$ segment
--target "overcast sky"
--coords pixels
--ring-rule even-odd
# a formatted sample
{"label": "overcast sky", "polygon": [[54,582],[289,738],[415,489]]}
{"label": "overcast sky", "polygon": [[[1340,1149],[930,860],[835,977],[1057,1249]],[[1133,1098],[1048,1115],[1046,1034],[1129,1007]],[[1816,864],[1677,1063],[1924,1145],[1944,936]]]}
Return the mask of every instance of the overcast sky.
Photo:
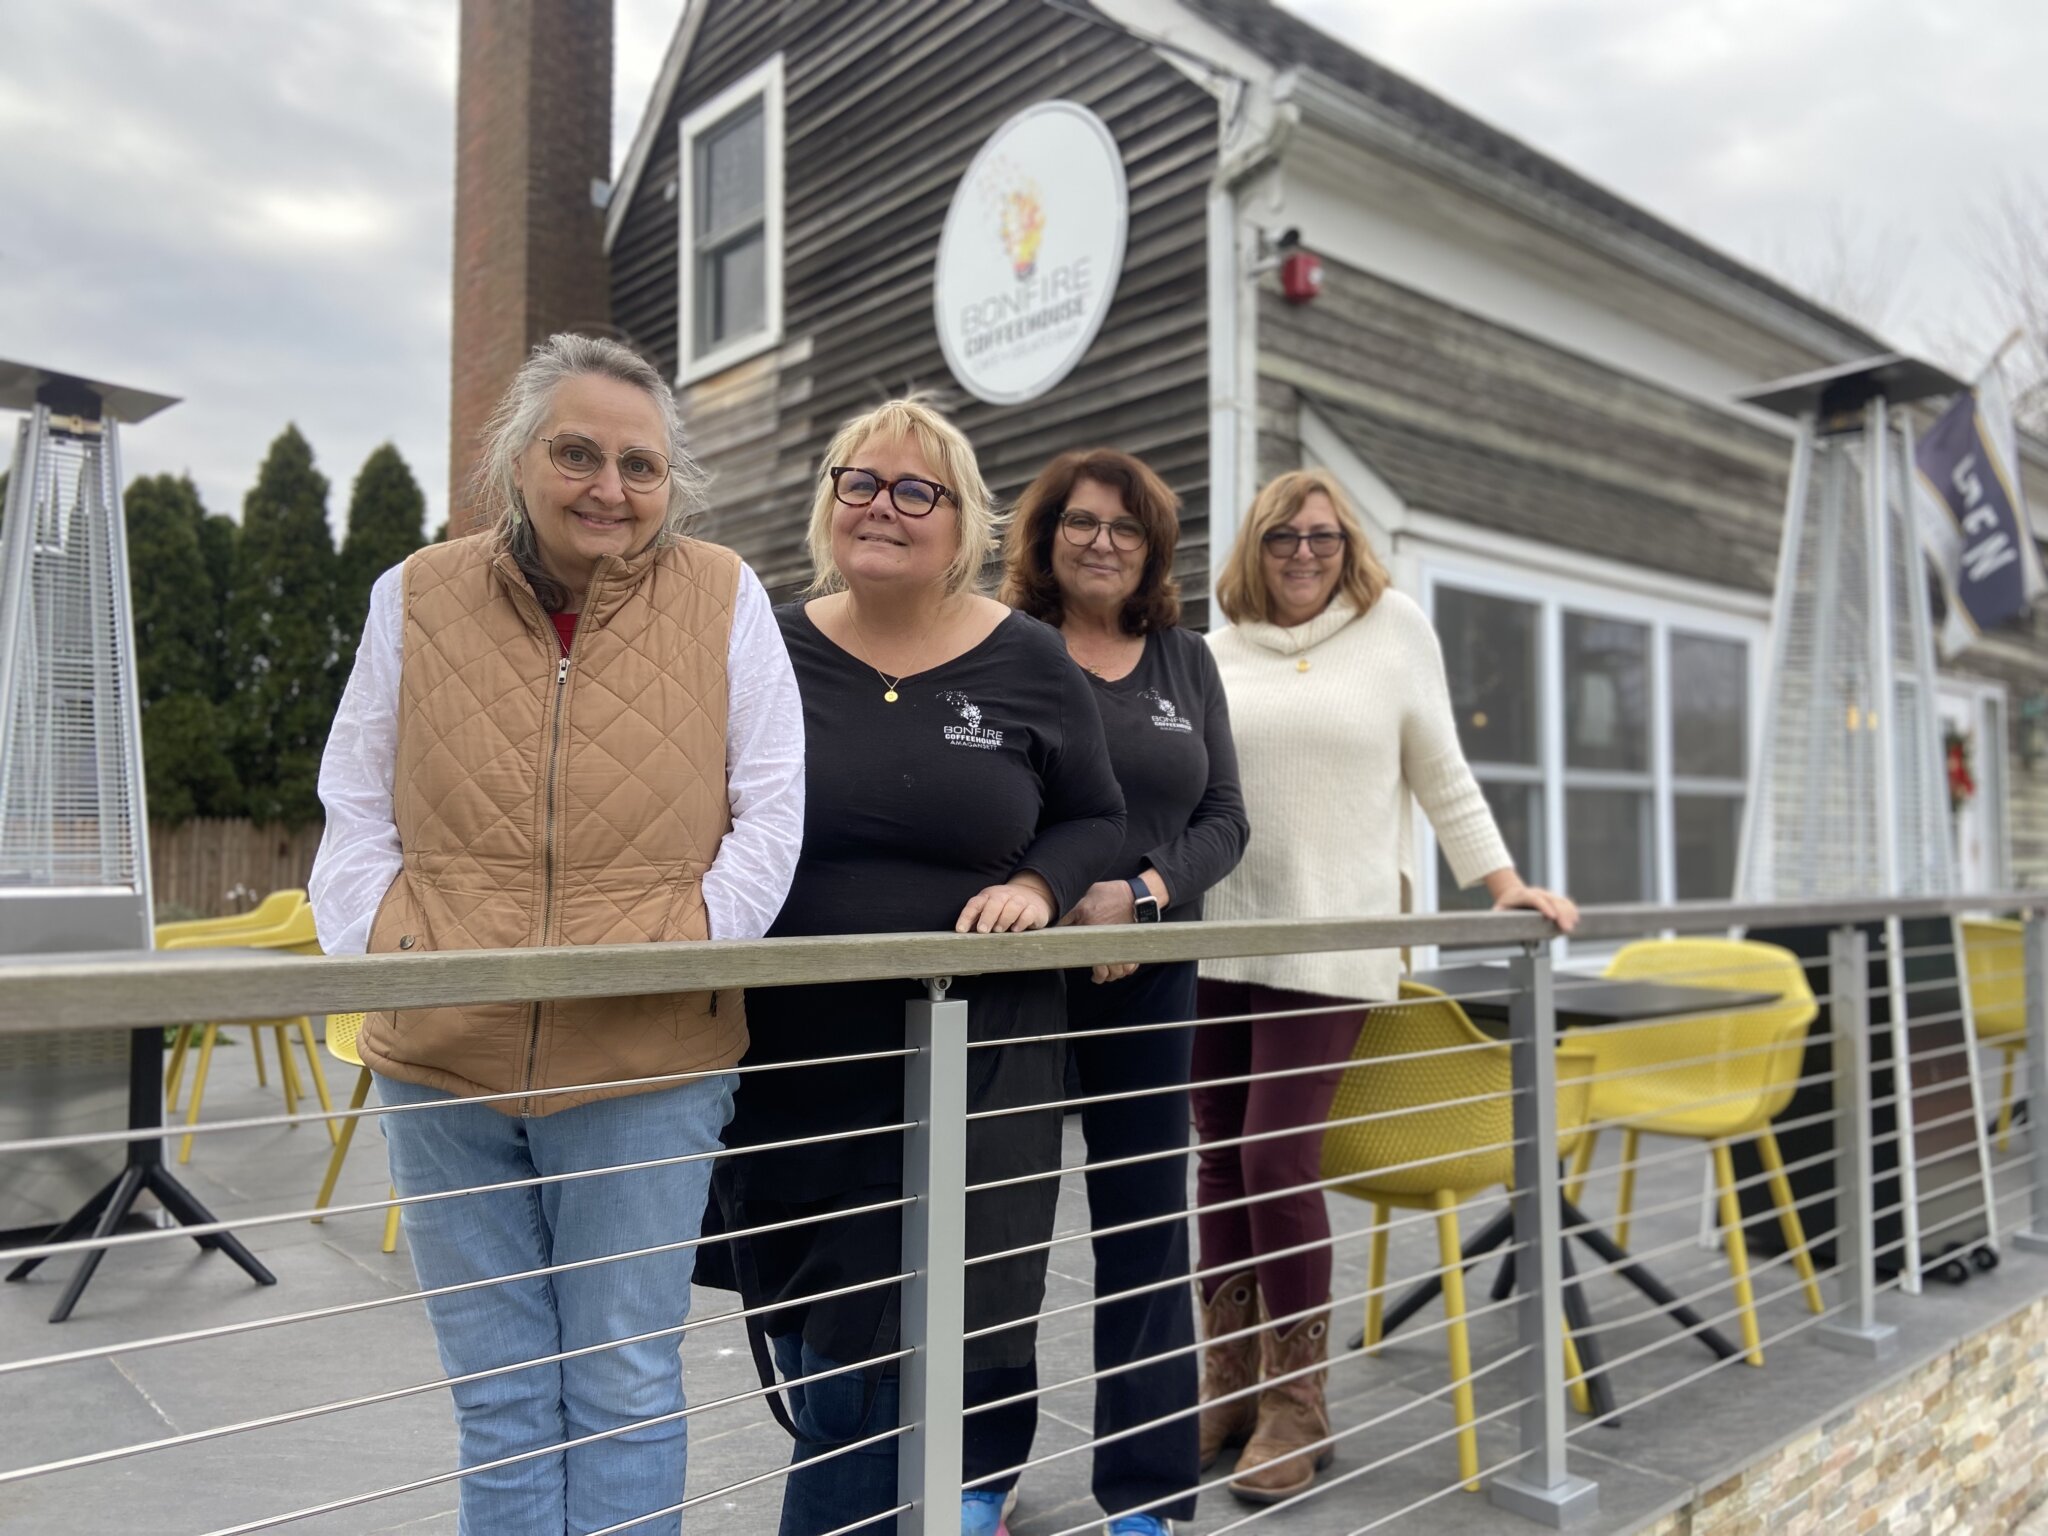
{"label": "overcast sky", "polygon": [[[0,354],[180,395],[185,403],[126,437],[130,471],[190,470],[212,509],[236,513],[270,438],[296,419],[333,483],[337,525],[356,469],[378,441],[395,440],[423,482],[436,523],[445,503],[455,0],[25,0],[7,5],[0,46]],[[2048,3],[2021,0],[1289,0],[1301,14],[1473,111],[1730,252],[1813,282],[1834,275],[1845,242],[1858,278],[1894,274],[1884,330],[1910,346],[1965,352],[2002,335],[1967,256],[1970,211],[2030,176],[2048,183]],[[681,8],[681,0],[617,0],[616,154],[623,155]]]}

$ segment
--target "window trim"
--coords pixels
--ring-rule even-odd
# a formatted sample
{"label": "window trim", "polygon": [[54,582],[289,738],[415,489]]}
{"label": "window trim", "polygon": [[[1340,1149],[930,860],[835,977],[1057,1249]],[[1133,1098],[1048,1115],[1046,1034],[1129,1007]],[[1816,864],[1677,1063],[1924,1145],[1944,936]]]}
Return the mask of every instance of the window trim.
{"label": "window trim", "polygon": [[[1651,630],[1651,785],[1656,883],[1649,900],[1661,906],[1676,900],[1676,799],[1692,780],[1674,774],[1669,637],[1676,632],[1743,643],[1747,649],[1747,710],[1743,794],[1748,797],[1763,714],[1769,635],[1767,619],[1677,597],[1656,583],[1659,573],[1645,571],[1641,588],[1610,581],[1591,583],[1521,566],[1510,567],[1462,552],[1444,553],[1433,549],[1416,552],[1417,597],[1435,625],[1438,587],[1450,587],[1537,607],[1539,719],[1536,768],[1488,773],[1483,777],[1535,783],[1543,789],[1542,834],[1549,880],[1571,890],[1564,804],[1570,787],[1589,787],[1590,779],[1640,780],[1646,776],[1567,769],[1564,719],[1564,614],[1567,609],[1647,625]],[[1415,818],[1418,906],[1425,911],[1440,911],[1437,841],[1425,815]],[[1612,943],[1570,945],[1561,939],[1553,949],[1557,958],[1584,961],[1612,951]],[[1726,781],[1707,780],[1707,792],[1721,793]]]}
{"label": "window trim", "polygon": [[[780,52],[686,115],[678,127],[679,310],[678,321],[679,386],[692,384],[780,345],[783,334],[784,206],[784,56]],[[697,252],[695,230],[697,140],[758,99],[763,113],[764,172],[763,187],[764,323],[761,329],[732,339],[703,354],[695,353]]]}

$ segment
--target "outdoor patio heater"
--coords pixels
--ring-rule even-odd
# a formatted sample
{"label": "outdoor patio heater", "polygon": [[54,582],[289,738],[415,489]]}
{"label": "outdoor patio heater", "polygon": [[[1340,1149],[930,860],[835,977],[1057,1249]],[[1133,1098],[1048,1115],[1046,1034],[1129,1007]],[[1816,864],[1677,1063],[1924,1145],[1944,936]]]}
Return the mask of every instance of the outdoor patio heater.
{"label": "outdoor patio heater", "polygon": [[[169,397],[0,360],[0,409],[21,411],[0,532],[0,967],[9,957],[154,948],[136,660],[122,491],[119,426],[145,420],[176,402]],[[160,1126],[162,1117],[161,1029],[0,1036],[0,1141]],[[54,1227],[54,1240],[111,1232],[145,1189],[182,1222],[212,1220],[161,1165],[161,1141],[151,1138],[0,1159],[0,1229]],[[100,1255],[85,1255],[52,1320],[68,1315]],[[240,1245],[221,1233],[199,1241],[235,1255]],[[8,1275],[17,1280],[36,1266],[32,1259]]]}
{"label": "outdoor patio heater", "polygon": [[[1955,860],[1939,736],[1929,582],[1912,510],[1913,434],[1910,405],[1963,390],[1962,382],[1924,361],[1892,354],[1769,384],[1739,398],[1797,422],[1773,607],[1770,663],[1737,863],[1736,900],[1792,903],[1955,894]],[[1927,1053],[1935,1043],[1923,1018],[1967,1011],[1967,993],[1956,984],[1954,924],[1944,918],[1873,929],[1872,1016],[1888,1019],[1892,1061]],[[1986,1215],[1961,1241],[1993,1243],[1989,1166],[1979,1128],[1957,1123],[1941,1146],[1915,1145],[1913,1120],[1946,1114],[1917,1076],[1899,1127],[1898,1179],[1907,1287],[1917,1288],[1921,1257],[1919,1179],[1930,1174],[1929,1155],[1976,1158]],[[1960,1079],[1946,1084],[1947,1109],[1981,1103],[1974,1051],[1943,1058]],[[1825,933],[1771,934],[1813,960],[1825,959]],[[1827,1070],[1825,1031],[1816,1025],[1817,1067]],[[1971,1182],[1963,1165],[1940,1183]]]}

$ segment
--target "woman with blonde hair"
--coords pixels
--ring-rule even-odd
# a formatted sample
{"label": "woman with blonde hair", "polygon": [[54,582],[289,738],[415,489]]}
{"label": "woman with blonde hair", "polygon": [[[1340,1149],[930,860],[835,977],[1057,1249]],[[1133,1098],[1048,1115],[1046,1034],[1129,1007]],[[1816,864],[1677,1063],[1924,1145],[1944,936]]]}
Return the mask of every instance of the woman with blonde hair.
{"label": "woman with blonde hair", "polygon": [[[809,529],[817,595],[777,610],[802,695],[808,750],[805,842],[789,896],[770,936],[922,931],[1019,932],[1051,925],[1077,903],[1119,851],[1125,814],[1088,684],[1051,628],[979,594],[975,583],[995,544],[996,520],[970,444],[951,422],[919,400],[893,400],[846,423],[820,465]],[[782,1536],[815,1536],[875,1517],[865,1530],[888,1533],[896,1500],[896,1440],[880,1437],[897,1423],[896,1343],[901,1143],[894,1135],[812,1139],[901,1121],[905,1004],[926,994],[921,983],[905,980],[755,989],[748,998],[752,1040],[745,1079],[715,1184],[724,1229],[733,1233],[733,1272],[749,1308],[767,1310],[753,1336],[765,1384],[788,1383],[775,1409],[797,1442],[780,1520]],[[1060,1030],[1066,1009],[1057,972],[956,978],[949,996],[969,1004],[971,1111],[1054,1104],[1061,1096]],[[1024,1179],[968,1197],[969,1257],[1042,1245],[1051,1235],[1058,1180],[1026,1177],[1058,1168],[1060,1117],[1042,1108],[969,1125],[968,1183]],[[968,1399],[989,1400],[976,1378],[1030,1360],[1048,1253],[1041,1247],[966,1272]],[[996,1516],[986,1500],[966,1497],[961,1519]]]}
{"label": "woman with blonde hair", "polygon": [[[1218,601],[1232,625],[1209,636],[1236,726],[1244,799],[1255,834],[1243,861],[1211,891],[1211,918],[1320,918],[1398,913],[1409,906],[1412,803],[1420,804],[1461,887],[1484,882],[1498,908],[1533,908],[1569,931],[1577,917],[1570,900],[1522,883],[1459,746],[1440,649],[1425,613],[1391,585],[1342,489],[1326,471],[1284,472],[1260,491],[1218,582]],[[1200,1141],[1197,1193],[1203,1337],[1247,1334],[1204,1350],[1200,1455],[1206,1467],[1229,1445],[1245,1442],[1230,1489],[1247,1502],[1276,1502],[1305,1490],[1331,1458],[1324,1395],[1331,1266],[1328,1217],[1318,1180],[1323,1124],[1368,1007],[1397,997],[1400,957],[1390,950],[1203,961],[1199,1011],[1208,1020],[1195,1039],[1193,1107]]]}

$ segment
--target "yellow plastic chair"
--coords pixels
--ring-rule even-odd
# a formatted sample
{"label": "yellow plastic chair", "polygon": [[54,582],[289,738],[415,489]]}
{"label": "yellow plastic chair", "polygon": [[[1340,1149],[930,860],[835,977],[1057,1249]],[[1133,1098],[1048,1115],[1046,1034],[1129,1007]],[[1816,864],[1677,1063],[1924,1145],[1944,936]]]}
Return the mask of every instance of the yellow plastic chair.
{"label": "yellow plastic chair", "polygon": [[1755,1140],[1784,1238],[1812,1313],[1825,1311],[1805,1234],[1770,1122],[1788,1105],[1800,1074],[1806,1036],[1818,1009],[1799,958],[1781,947],[1745,940],[1683,938],[1632,943],[1612,958],[1607,977],[1771,994],[1777,1002],[1733,1012],[1709,1013],[1653,1024],[1574,1029],[1564,1037],[1573,1048],[1591,1053],[1598,1066],[1590,1089],[1593,1125],[1579,1145],[1569,1194],[1576,1204],[1602,1125],[1619,1124],[1624,1134],[1615,1237],[1626,1246],[1640,1140],[1644,1134],[1704,1141],[1711,1150],[1722,1232],[1735,1287],[1747,1363],[1761,1367],[1763,1358],[1731,1150],[1740,1141]]}
{"label": "yellow plastic chair", "polygon": [[1961,922],[1966,971],[1976,1035],[1979,1043],[1997,1047],[2004,1056],[1996,1148],[2002,1153],[2008,1150],[2014,1106],[2017,1059],[2026,1047],[2026,988],[2023,925],[2015,920],[1967,919]]}
{"label": "yellow plastic chair", "polygon": [[[155,924],[154,943],[157,950],[234,944],[242,933],[276,927],[290,919],[308,900],[304,889],[289,889],[271,893],[249,912],[204,919],[184,920]],[[165,1081],[167,1108],[176,1113],[184,1069],[188,1062],[193,1025],[179,1026],[170,1054]],[[259,1087],[268,1084],[260,1026],[249,1031],[253,1059]],[[281,1085],[285,1088],[288,1111],[299,1091],[295,1073],[288,1061],[284,1070],[291,1074]],[[280,1057],[288,1057],[281,1026],[277,1030]]]}
{"label": "yellow plastic chair", "polygon": [[[312,911],[302,896],[297,906],[283,922],[269,928],[217,930],[173,938],[158,947],[166,949],[225,947],[259,949],[311,954],[320,953]],[[272,1029],[277,1037],[281,1058],[281,1081],[288,1114],[295,1114],[304,1095],[287,1041],[287,1031],[295,1030],[303,1046],[315,1092],[323,1110],[331,1112],[332,1102],[311,1031],[310,1019],[302,1015],[295,1018],[248,1021],[253,1039],[262,1028]],[[200,1045],[186,1118],[187,1127],[198,1123],[212,1056],[222,1026],[209,1020],[203,1024],[181,1026],[166,1093],[175,1107],[177,1082],[187,1055],[193,1030],[198,1029]],[[189,1163],[194,1137],[188,1132],[181,1142],[179,1164]],[[331,1140],[338,1140],[339,1132],[332,1120],[326,1122]]]}
{"label": "yellow plastic chair", "polygon": [[[1403,981],[1400,1004],[1369,1012],[1329,1113],[1332,1122],[1368,1115],[1384,1117],[1328,1126],[1321,1162],[1325,1179],[1345,1178],[1336,1191],[1372,1203],[1374,1216],[1365,1335],[1368,1352],[1380,1344],[1391,1208],[1433,1210],[1436,1218],[1461,1478],[1476,1492],[1479,1466],[1459,1218],[1460,1204],[1513,1180],[1512,1048],[1478,1030],[1456,1002],[1420,983]],[[1593,1059],[1580,1051],[1558,1051],[1559,1118],[1563,1154],[1587,1119],[1586,1077]],[[1567,1330],[1566,1369],[1576,1407],[1591,1410],[1577,1351]]]}
{"label": "yellow plastic chair", "polygon": [[[364,1108],[372,1083],[372,1073],[362,1062],[357,1041],[364,1017],[362,1012],[328,1015],[326,1023],[326,1045],[335,1058],[358,1068],[358,1077],[348,1106],[352,1111]],[[324,1210],[330,1202],[359,1120],[351,1118],[343,1122],[314,1205],[316,1210]],[[381,1251],[388,1254],[395,1252],[399,1229],[399,1208],[394,1204],[386,1213]],[[320,1215],[310,1218],[316,1225],[324,1220]],[[391,1195],[395,1199],[396,1191],[393,1185]]]}

